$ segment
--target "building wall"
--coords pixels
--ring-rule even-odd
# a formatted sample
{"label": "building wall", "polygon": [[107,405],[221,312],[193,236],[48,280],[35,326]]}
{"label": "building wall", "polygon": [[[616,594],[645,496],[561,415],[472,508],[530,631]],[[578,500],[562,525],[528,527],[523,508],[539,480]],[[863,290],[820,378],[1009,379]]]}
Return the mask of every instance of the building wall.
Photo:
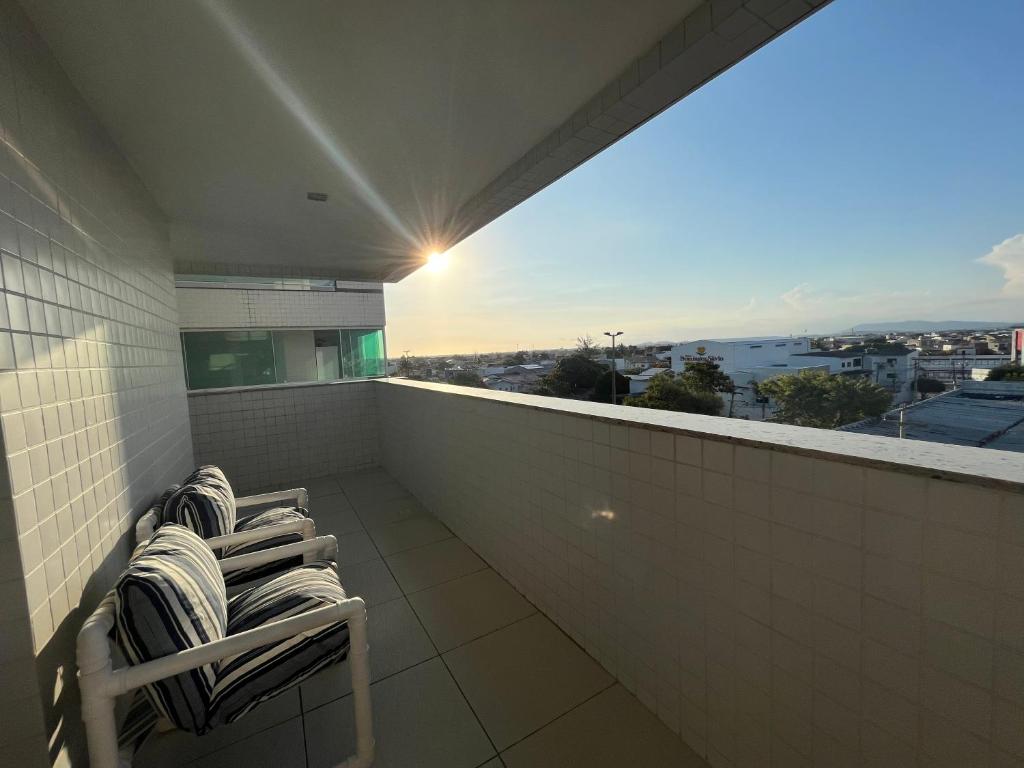
{"label": "building wall", "polygon": [[338,291],[245,290],[197,288],[180,288],[176,290],[182,329],[249,328],[285,328],[289,327],[322,328],[348,327],[357,328],[382,328],[385,324],[383,288],[381,283],[349,283],[341,283]]}
{"label": "building wall", "polygon": [[75,678],[74,641],[82,620],[110,585],[127,558],[134,519],[167,483],[187,472],[192,460],[172,274],[165,222],[144,188],[97,124],[15,1],[0,0],[0,241],[2,269],[0,300],[0,407],[4,457],[0,496],[0,760],[7,765],[85,764]]}
{"label": "building wall", "polygon": [[674,371],[682,372],[687,362],[714,362],[726,373],[731,373],[739,369],[772,365],[779,363],[792,363],[789,359],[791,355],[809,352],[809,338],[768,338],[763,339],[727,340],[703,340],[685,343],[673,347],[671,353],[671,364]]}
{"label": "building wall", "polygon": [[291,385],[234,391],[189,393],[188,401],[197,464],[213,463],[222,467],[238,492],[246,494],[257,491],[293,487],[309,479],[376,465],[379,460],[378,419],[375,395],[370,380],[306,385]]}
{"label": "building wall", "polygon": [[713,766],[1020,765],[1024,759],[1024,498],[1018,454],[932,445],[782,426],[394,381],[377,382],[383,465],[454,531],[556,622]]}

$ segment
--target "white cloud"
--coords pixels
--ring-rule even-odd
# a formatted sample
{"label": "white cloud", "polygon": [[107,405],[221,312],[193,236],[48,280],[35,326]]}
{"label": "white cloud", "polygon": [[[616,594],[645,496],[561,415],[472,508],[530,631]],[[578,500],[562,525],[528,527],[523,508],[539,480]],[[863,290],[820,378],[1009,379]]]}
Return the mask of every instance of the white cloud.
{"label": "white cloud", "polygon": [[780,297],[783,302],[794,310],[801,311],[806,310],[811,302],[813,291],[811,284],[805,282],[797,285],[784,293]]}
{"label": "white cloud", "polygon": [[977,259],[978,262],[993,266],[1003,270],[1005,281],[1002,291],[1004,295],[1017,296],[1024,296],[1024,232],[1007,239],[995,246],[985,255]]}

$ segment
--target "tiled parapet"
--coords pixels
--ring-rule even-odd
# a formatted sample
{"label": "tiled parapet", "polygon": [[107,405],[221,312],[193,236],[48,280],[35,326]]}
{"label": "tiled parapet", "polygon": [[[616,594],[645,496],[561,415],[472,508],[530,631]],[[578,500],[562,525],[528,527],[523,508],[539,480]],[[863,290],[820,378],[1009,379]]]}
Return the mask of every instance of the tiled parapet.
{"label": "tiled parapet", "polygon": [[301,478],[319,477],[376,465],[378,461],[378,423],[373,385],[370,381],[297,384],[227,390],[189,392],[188,401],[196,464],[215,463],[224,469],[236,489],[243,494],[269,488],[283,488]]}
{"label": "tiled parapet", "polygon": [[375,383],[383,464],[438,517],[573,637],[712,765],[838,765],[886,764],[1015,765],[1024,764],[1024,455],[394,380]]}

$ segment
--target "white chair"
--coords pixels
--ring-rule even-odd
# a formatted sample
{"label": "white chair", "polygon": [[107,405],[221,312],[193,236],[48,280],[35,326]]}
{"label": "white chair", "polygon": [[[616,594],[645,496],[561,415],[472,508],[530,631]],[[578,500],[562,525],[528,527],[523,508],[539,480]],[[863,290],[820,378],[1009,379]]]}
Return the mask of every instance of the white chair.
{"label": "white chair", "polygon": [[[78,636],[77,653],[83,718],[86,728],[91,768],[124,768],[131,765],[132,749],[119,749],[115,712],[117,697],[194,670],[206,669],[245,652],[284,641],[298,642],[314,630],[347,621],[348,635],[347,661],[349,665],[353,693],[356,751],[337,768],[367,768],[373,762],[374,750],[369,683],[369,670],[365,604],[360,597],[351,597],[208,642],[202,643],[138,664],[113,667],[111,634],[117,617],[113,591],[86,620]],[[337,542],[333,536],[324,536],[217,561],[206,549],[207,570],[224,574],[299,556],[304,563],[336,558]],[[205,540],[210,549],[239,543],[239,534]],[[184,532],[202,548],[203,540],[177,525],[169,527]],[[182,548],[174,545],[167,550],[180,558]],[[172,723],[162,719],[157,730],[166,730]],[[302,681],[288,682],[288,688]],[[144,549],[138,556],[147,556]]]}

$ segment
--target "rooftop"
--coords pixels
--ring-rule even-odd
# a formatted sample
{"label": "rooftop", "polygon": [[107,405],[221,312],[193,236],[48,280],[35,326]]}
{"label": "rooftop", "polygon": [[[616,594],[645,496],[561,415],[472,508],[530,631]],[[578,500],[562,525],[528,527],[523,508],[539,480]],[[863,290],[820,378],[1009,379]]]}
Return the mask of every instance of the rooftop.
{"label": "rooftop", "polygon": [[[903,435],[905,439],[965,446],[985,447],[999,450],[1024,452],[1024,395],[1008,396],[986,394],[968,389],[961,389],[942,394],[908,407],[903,413]],[[866,421],[844,427],[843,431],[890,437],[900,437],[899,411],[890,411],[883,419]]]}

